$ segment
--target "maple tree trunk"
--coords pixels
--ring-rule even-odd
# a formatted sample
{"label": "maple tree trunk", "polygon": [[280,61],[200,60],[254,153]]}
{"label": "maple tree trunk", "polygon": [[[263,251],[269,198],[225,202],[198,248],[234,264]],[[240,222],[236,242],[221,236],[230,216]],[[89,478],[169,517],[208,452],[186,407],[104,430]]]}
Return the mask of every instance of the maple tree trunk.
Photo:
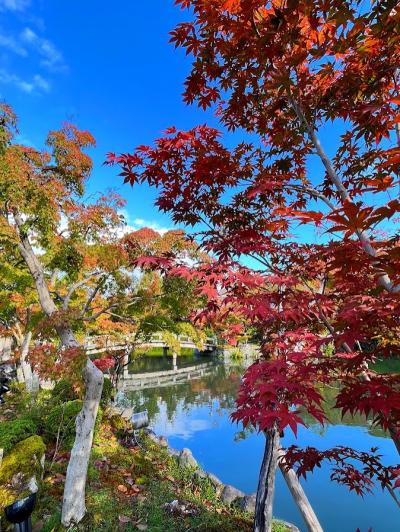
{"label": "maple tree trunk", "polygon": [[85,491],[87,472],[93,438],[94,428],[101,396],[104,378],[102,372],[98,370],[94,364],[88,359],[85,371],[85,376],[86,392],[82,410],[78,415],[76,419],[76,436],[68,465],[64,490],[62,510],[62,524],[67,527],[74,523],[78,523],[84,516],[86,512],[85,501]]}
{"label": "maple tree trunk", "polygon": [[23,377],[27,390],[32,391],[33,387],[33,374],[31,366],[27,360],[27,357],[29,353],[29,348],[32,335],[31,331],[26,333],[22,344],[20,352],[20,360],[22,373]]}
{"label": "maple tree trunk", "polygon": [[253,528],[254,532],[271,532],[272,528],[273,502],[274,498],[276,470],[278,465],[278,457],[280,445],[279,431],[274,428],[266,431],[265,434],[266,437],[264,454],[259,476],[256,500],[255,516]]}
{"label": "maple tree trunk", "polygon": [[304,491],[294,470],[285,466],[284,458],[285,454],[282,448],[279,452],[279,466],[282,474],[297,505],[309,532],[323,532],[322,527]]}
{"label": "maple tree trunk", "polygon": [[[93,438],[94,428],[100,401],[104,379],[102,372],[88,358],[84,373],[84,377],[86,388],[82,409],[76,419],[76,435],[68,465],[64,490],[62,513],[62,522],[66,526],[72,523],[78,523],[84,516],[86,511],[85,502],[85,491],[88,465]],[[23,222],[18,212],[13,214],[20,239],[19,249],[35,282],[41,306],[47,316],[53,316],[58,310],[51,296],[45,277],[43,267],[34,252],[27,235],[23,230]],[[61,342],[64,347],[81,347],[70,327],[61,323],[56,326],[56,330]]]}

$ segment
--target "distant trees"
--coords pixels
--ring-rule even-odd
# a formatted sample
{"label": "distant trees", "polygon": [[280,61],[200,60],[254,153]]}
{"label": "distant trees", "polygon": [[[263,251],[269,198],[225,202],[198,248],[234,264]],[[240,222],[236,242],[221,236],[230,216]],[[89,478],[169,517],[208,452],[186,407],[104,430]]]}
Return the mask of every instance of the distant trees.
{"label": "distant trees", "polygon": [[76,420],[76,437],[68,467],[64,493],[62,521],[65,526],[79,522],[85,513],[85,483],[95,422],[103,385],[103,368],[115,365],[108,353],[93,362],[85,353],[84,342],[88,336],[120,338],[135,337],[138,342],[153,332],[162,330],[172,335],[185,328],[200,336],[191,325],[183,323],[196,306],[191,284],[179,278],[163,279],[157,274],[142,273],[133,261],[146,252],[177,253],[188,261],[194,260],[198,253],[197,246],[180,231],[170,231],[163,235],[149,229],[143,229],[127,235],[123,217],[120,213],[126,202],[112,190],[90,202],[84,200],[85,183],[91,173],[92,161],[85,151],[96,143],[90,133],[81,131],[71,124],[65,124],[61,130],[50,132],[47,139],[48,151],[41,151],[13,142],[16,118],[11,108],[3,104],[0,108],[0,295],[0,334],[14,337],[23,377],[29,389],[32,383],[32,368],[42,377],[55,381],[65,378],[84,392],[83,408]]}
{"label": "distant trees", "polygon": [[[278,434],[289,427],[296,433],[302,408],[322,423],[325,418],[321,385],[341,383],[334,407],[345,413],[370,415],[376,425],[390,431],[395,445],[400,449],[400,376],[376,374],[371,365],[376,359],[398,353],[399,313],[399,241],[395,223],[400,209],[398,194],[400,168],[399,125],[399,6],[392,2],[372,2],[368,7],[357,1],[339,1],[177,0],[180,7],[192,9],[192,18],[172,31],[172,42],[194,56],[191,73],[186,78],[184,100],[206,109],[215,104],[217,117],[224,129],[250,134],[235,149],[223,145],[221,131],[203,125],[184,132],[172,127],[151,146],[139,146],[132,154],[110,155],[109,162],[120,164],[125,182],[154,184],[159,190],[157,205],[181,223],[199,226],[203,246],[217,260],[193,269],[169,256],[147,261],[147,265],[196,281],[198,292],[209,299],[199,319],[213,319],[233,312],[255,328],[262,343],[262,359],[246,371],[234,419],[257,427],[267,435],[257,500],[255,531],[270,530],[276,466],[297,464],[299,474],[305,474],[327,459],[335,466],[331,478],[362,494],[371,488],[374,478],[396,498],[393,490],[400,485],[399,467],[383,467],[375,453],[363,453],[338,447],[325,451],[290,449],[282,456]],[[320,130],[330,132],[329,151],[322,145]],[[241,325],[231,327],[233,337]]]}

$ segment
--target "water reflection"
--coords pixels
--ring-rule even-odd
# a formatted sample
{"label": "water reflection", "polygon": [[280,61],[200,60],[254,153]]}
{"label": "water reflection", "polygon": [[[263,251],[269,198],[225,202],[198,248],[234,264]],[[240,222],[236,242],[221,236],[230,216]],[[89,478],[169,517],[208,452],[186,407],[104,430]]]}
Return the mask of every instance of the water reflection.
{"label": "water reflection", "polygon": [[[231,423],[229,416],[235,405],[235,399],[243,371],[242,367],[217,364],[208,376],[180,384],[131,392],[128,386],[124,394],[137,410],[148,409],[152,427],[157,434],[167,436],[171,446],[178,448],[189,447],[204,469],[215,473],[226,483],[230,483],[249,493],[256,490],[258,472],[263,450],[263,438],[253,431]],[[350,492],[345,488],[329,482],[329,467],[324,467],[306,481],[305,488],[326,532],[341,532],[354,531],[359,527],[362,532],[372,527],[373,532],[388,532],[400,530],[399,513],[390,497],[377,488],[375,496],[366,496],[363,500]],[[341,418],[339,412],[329,410],[330,424],[321,427],[313,418],[304,416],[310,430],[300,428],[298,441],[288,430],[282,445],[296,444],[313,446],[323,449],[339,444],[352,446],[359,450],[367,450],[376,445],[383,456],[383,461],[389,464],[397,463],[398,457],[392,441],[383,432],[371,427],[363,416]],[[296,523],[301,530],[306,530],[282,478],[278,474],[276,498],[274,508],[275,515]],[[325,389],[324,394],[329,406],[334,400],[335,389]],[[185,357],[187,365],[200,363],[205,360]],[[147,360],[147,369],[151,368],[153,358]],[[159,370],[159,362],[153,366]]]}

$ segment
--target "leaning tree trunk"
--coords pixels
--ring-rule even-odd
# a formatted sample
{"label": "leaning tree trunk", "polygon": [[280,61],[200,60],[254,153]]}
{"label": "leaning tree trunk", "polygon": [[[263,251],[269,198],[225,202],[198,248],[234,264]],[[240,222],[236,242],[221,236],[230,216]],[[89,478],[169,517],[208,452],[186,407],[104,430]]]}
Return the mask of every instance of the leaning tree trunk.
{"label": "leaning tree trunk", "polygon": [[280,441],[278,429],[274,428],[266,431],[265,434],[266,438],[264,454],[259,476],[259,481],[257,490],[255,514],[254,524],[253,528],[254,532],[271,532],[272,528],[272,518],[276,471],[278,463],[278,455],[280,447]]}
{"label": "leaning tree trunk", "polygon": [[104,378],[102,372],[88,359],[84,374],[85,378],[86,390],[83,407],[76,419],[76,438],[72,449],[67,471],[64,491],[62,511],[62,524],[67,527],[74,523],[78,523],[84,516],[86,512],[85,501],[85,490],[88,466],[92,444],[95,424],[102,392],[103,382]]}
{"label": "leaning tree trunk", "polygon": [[[84,373],[86,391],[82,409],[76,420],[76,435],[67,470],[62,511],[62,524],[78,523],[85,514],[85,490],[88,466],[93,438],[94,428],[102,391],[104,378],[102,373],[88,358]],[[41,306],[45,314],[50,317],[59,312],[51,296],[47,283],[42,265],[36,256],[27,235],[23,229],[23,221],[18,212],[14,212],[14,217],[20,241],[18,248],[35,282]],[[81,347],[70,327],[60,323],[56,328],[62,347]]]}

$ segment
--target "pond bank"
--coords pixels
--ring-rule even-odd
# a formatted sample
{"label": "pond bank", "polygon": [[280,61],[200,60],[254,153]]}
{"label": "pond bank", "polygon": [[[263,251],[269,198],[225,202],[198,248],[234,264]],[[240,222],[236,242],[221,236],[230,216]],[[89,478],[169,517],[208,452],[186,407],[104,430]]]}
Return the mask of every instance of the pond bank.
{"label": "pond bank", "polygon": [[[223,503],[229,507],[234,507],[239,509],[244,512],[254,515],[256,502],[256,493],[250,494],[246,494],[240,490],[229,484],[225,485],[217,476],[210,472],[206,472],[199,466],[190,449],[185,448],[180,451],[169,447],[167,439],[163,436],[159,437],[150,429],[147,433],[149,439],[158,445],[165,448],[168,454],[175,459],[181,468],[190,468],[193,472],[193,476],[199,479],[207,480],[211,483],[215,490],[216,495]],[[285,521],[279,520],[274,520],[275,526],[289,532],[299,532],[299,529],[294,525]]]}

